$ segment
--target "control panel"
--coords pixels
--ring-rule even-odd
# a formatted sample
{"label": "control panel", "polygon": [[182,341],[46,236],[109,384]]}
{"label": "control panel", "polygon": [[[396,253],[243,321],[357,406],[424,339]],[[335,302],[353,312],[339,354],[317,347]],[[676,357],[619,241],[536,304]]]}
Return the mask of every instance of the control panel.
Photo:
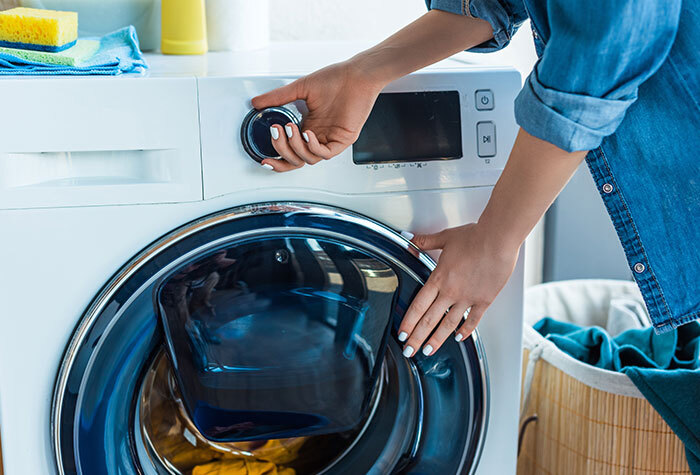
{"label": "control panel", "polygon": [[521,76],[515,69],[466,67],[458,70],[420,71],[392,83],[380,94],[355,144],[332,159],[285,174],[277,174],[264,169],[255,163],[278,155],[271,144],[269,125],[293,122],[302,127],[306,111],[303,103],[288,104],[260,111],[250,109],[250,98],[293,81],[297,77],[199,78],[199,82],[200,120],[205,197],[217,196],[254,185],[272,179],[279,186],[299,186],[300,181],[314,188],[341,193],[358,193],[450,188],[494,185],[503,168],[517,133],[513,112],[513,102],[521,86]]}

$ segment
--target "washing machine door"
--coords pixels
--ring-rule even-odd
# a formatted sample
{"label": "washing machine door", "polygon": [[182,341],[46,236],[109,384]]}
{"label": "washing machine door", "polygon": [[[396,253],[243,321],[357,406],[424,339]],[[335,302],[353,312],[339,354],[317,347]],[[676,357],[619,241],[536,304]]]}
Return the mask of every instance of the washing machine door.
{"label": "washing machine door", "polygon": [[406,309],[434,266],[429,258],[396,233],[379,223],[347,211],[313,204],[267,203],[228,210],[186,225],[151,245],[123,268],[93,302],[74,333],[58,375],[51,417],[58,473],[100,474],[315,473],[472,473],[476,468],[485,433],[488,413],[488,378],[478,334],[460,343],[450,340],[431,357],[403,358],[395,333]]}

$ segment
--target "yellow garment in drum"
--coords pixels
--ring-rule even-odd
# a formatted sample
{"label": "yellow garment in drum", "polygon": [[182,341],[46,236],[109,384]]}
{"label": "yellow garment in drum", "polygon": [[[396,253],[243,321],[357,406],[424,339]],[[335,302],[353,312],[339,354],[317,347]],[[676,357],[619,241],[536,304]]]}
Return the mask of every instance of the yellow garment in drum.
{"label": "yellow garment in drum", "polygon": [[288,468],[281,468],[270,462],[243,459],[241,460],[229,460],[214,462],[204,465],[196,466],[192,471],[192,475],[295,475],[295,470]]}
{"label": "yellow garment in drum", "polygon": [[144,383],[141,406],[141,417],[144,436],[160,459],[176,468],[179,473],[197,475],[295,475],[297,470],[284,466],[297,461],[302,448],[308,439],[304,437],[261,441],[226,443],[214,443],[206,440],[197,430],[188,417],[171,373],[168,359],[161,356],[155,363]]}
{"label": "yellow garment in drum", "polygon": [[232,448],[238,449],[238,453],[228,453],[223,455],[221,460],[195,466],[192,470],[192,475],[295,475],[295,470],[277,465],[292,462],[297,458],[299,449],[306,442],[304,438],[293,439],[267,440],[263,444],[252,442],[244,442],[227,444]]}

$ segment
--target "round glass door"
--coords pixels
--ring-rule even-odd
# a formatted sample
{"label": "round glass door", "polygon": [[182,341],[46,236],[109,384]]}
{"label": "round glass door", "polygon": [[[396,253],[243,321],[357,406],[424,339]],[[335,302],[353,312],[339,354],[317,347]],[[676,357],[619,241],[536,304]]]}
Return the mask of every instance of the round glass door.
{"label": "round glass door", "polygon": [[451,340],[432,357],[403,358],[395,332],[406,308],[433,268],[432,261],[392,230],[354,213],[322,206],[293,203],[273,203],[236,208],[193,222],[159,240],[128,263],[93,302],[77,328],[59,372],[53,406],[54,445],[59,473],[193,474],[267,472],[287,475],[313,473],[472,473],[477,465],[488,417],[488,380],[478,335],[459,343]]}

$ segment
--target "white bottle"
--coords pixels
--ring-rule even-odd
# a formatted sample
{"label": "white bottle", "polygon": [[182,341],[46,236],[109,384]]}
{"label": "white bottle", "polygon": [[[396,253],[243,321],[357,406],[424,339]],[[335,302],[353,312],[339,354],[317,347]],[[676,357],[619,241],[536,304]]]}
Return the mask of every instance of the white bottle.
{"label": "white bottle", "polygon": [[208,43],[210,51],[248,51],[267,48],[269,41],[269,0],[206,0],[206,8]]}

